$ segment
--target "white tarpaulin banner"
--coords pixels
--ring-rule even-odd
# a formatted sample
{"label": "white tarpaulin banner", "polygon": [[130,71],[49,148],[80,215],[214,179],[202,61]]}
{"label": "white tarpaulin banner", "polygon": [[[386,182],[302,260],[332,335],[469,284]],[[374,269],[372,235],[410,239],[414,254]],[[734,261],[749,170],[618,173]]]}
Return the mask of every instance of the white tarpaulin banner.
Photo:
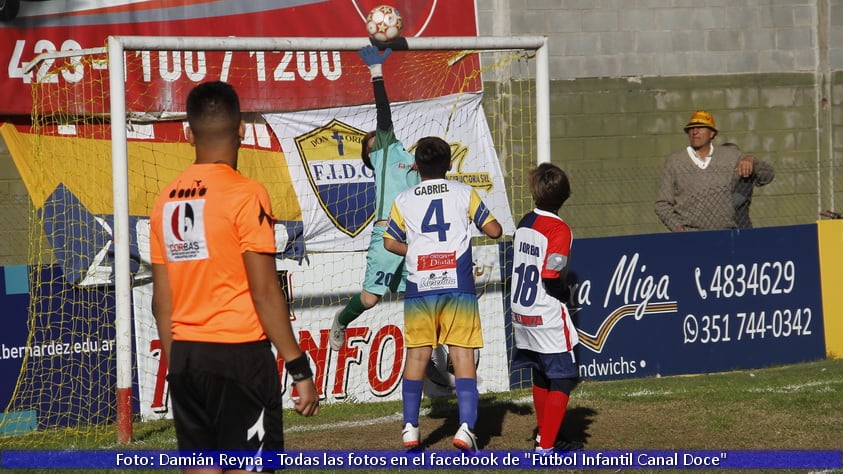
{"label": "white tarpaulin banner", "polygon": [[[293,328],[302,350],[309,355],[318,392],[324,404],[347,400],[365,402],[400,400],[400,387],[406,355],[403,333],[403,299],[392,293],[348,327],[345,346],[338,352],[330,349],[328,339],[334,315],[342,307],[335,304],[348,298],[342,291],[357,292],[365,270],[365,252],[346,252],[342,253],[316,253],[300,265],[290,260],[278,261],[280,268],[286,270],[289,292],[293,295],[291,307]],[[477,376],[480,393],[505,391],[510,389],[505,326],[502,310],[504,306],[498,245],[474,246],[473,253],[484,344],[478,353]],[[134,321],[140,414],[143,420],[171,417],[165,365],[161,358],[161,348],[151,311],[151,283],[133,287]],[[433,364],[428,370],[425,389],[428,396],[444,396],[453,393],[453,380],[443,384],[449,377],[447,370],[432,374]],[[286,392],[292,383],[287,372],[280,369]],[[291,394],[284,393],[285,408],[292,408]],[[333,298],[334,304],[324,304]]]}
{"label": "white tarpaulin banner", "polygon": [[[302,210],[303,236],[309,256],[304,261],[278,260],[279,270],[285,271],[295,330],[301,346],[311,359],[320,396],[326,402],[343,400],[380,401],[399,399],[405,354],[403,335],[403,299],[392,294],[365,314],[348,330],[346,347],[338,352],[329,349],[328,338],[333,317],[347,298],[358,291],[364,275],[366,254],[374,210],[373,173],[362,165],[359,148],[365,133],[376,125],[375,105],[284,113],[266,114],[265,119],[281,143],[295,191]],[[397,103],[391,107],[396,137],[410,150],[417,139],[435,134],[451,144],[453,156],[449,178],[472,185],[509,235],[515,232],[502,175],[482,106],[480,94],[464,94],[419,102]],[[508,390],[508,377],[498,245],[487,245],[474,248],[475,277],[480,288],[489,288],[478,292],[485,347],[479,352],[478,385],[481,393]],[[140,409],[143,419],[171,416],[161,351],[150,307],[151,285],[137,285],[133,290]],[[139,238],[142,254],[147,252],[146,238]],[[428,378],[426,390],[436,388]],[[289,397],[285,395],[285,406],[291,406]],[[290,386],[284,370],[285,388]],[[139,226],[138,236],[147,233]]]}
{"label": "white tarpaulin banner", "polygon": [[[304,239],[308,252],[365,250],[368,244],[374,209],[373,173],[364,167],[360,155],[362,136],[376,126],[376,106],[371,105],[263,115],[280,141],[303,213]],[[509,235],[515,231],[501,170],[481,102],[482,93],[470,93],[416,102],[395,103],[391,106],[395,135],[409,151],[417,140],[426,136],[440,136],[451,144],[453,156],[452,169],[447,177],[472,185]]]}

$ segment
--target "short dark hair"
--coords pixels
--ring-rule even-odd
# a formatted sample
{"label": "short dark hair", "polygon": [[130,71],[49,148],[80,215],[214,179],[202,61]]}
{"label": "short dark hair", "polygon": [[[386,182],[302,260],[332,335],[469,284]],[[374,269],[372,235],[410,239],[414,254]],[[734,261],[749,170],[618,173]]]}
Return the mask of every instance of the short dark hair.
{"label": "short dark hair", "polygon": [[433,178],[444,177],[450,167],[451,161],[451,148],[449,144],[439,137],[430,136],[419,139],[416,145],[414,155],[417,168],[420,175],[424,178]]}
{"label": "short dark hair", "polygon": [[569,180],[565,172],[557,166],[550,163],[543,163],[530,171],[528,175],[528,183],[531,194],[535,202],[537,208],[545,211],[556,212],[570,196],[571,192]]}
{"label": "short dark hair", "polygon": [[200,84],[191,90],[186,101],[187,120],[193,133],[197,140],[203,140],[214,138],[226,137],[232,134],[238,135],[241,118],[241,114],[239,98],[233,87],[229,84],[219,81],[213,81]]}
{"label": "short dark hair", "polygon": [[361,157],[363,162],[365,166],[371,170],[375,170],[371,162],[370,155],[371,149],[368,144],[371,139],[376,136],[376,131],[367,132],[363,138],[361,150]]}

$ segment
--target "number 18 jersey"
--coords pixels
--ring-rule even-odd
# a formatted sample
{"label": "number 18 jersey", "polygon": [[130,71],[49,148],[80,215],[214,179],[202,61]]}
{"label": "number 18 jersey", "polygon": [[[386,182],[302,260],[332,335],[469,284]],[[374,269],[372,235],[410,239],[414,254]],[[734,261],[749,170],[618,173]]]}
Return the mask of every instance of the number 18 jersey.
{"label": "number 18 jersey", "polygon": [[541,278],[555,279],[560,277],[567,264],[572,242],[572,234],[569,225],[556,215],[536,208],[520,221],[514,235],[513,246],[513,267],[511,295],[511,306],[516,347],[542,353],[557,353],[570,351],[578,342],[578,334],[565,304],[547,293]]}

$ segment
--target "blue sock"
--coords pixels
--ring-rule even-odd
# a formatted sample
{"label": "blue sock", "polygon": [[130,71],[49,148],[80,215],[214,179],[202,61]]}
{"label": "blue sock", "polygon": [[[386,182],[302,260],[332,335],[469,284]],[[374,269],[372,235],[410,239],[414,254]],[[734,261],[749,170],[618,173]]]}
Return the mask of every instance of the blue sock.
{"label": "blue sock", "polygon": [[419,425],[418,417],[419,418],[420,405],[422,397],[423,384],[423,380],[412,380],[404,378],[402,385],[403,411],[404,423],[411,423],[414,427]]}
{"label": "blue sock", "polygon": [[479,395],[476,379],[472,378],[457,378],[455,383],[460,421],[460,424],[467,423],[470,430],[474,431],[477,418]]}

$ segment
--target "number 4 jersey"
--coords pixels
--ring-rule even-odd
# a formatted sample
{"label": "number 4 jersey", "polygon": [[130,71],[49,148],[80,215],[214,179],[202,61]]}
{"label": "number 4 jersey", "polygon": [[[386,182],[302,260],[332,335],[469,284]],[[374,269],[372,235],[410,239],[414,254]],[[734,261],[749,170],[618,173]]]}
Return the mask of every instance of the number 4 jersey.
{"label": "number 4 jersey", "polygon": [[570,315],[564,303],[547,293],[542,280],[560,278],[568,263],[572,241],[571,228],[558,215],[535,208],[518,223],[513,242],[513,267],[511,297],[511,308],[513,315],[513,325],[516,347],[542,353],[569,352],[578,341],[578,336]]}
{"label": "number 4 jersey", "polygon": [[475,293],[471,247],[472,223],[479,229],[494,218],[474,189],[465,184],[444,179],[427,180],[399,194],[394,202],[384,237],[407,243],[408,249],[405,261],[408,271],[406,298],[452,292]]}

